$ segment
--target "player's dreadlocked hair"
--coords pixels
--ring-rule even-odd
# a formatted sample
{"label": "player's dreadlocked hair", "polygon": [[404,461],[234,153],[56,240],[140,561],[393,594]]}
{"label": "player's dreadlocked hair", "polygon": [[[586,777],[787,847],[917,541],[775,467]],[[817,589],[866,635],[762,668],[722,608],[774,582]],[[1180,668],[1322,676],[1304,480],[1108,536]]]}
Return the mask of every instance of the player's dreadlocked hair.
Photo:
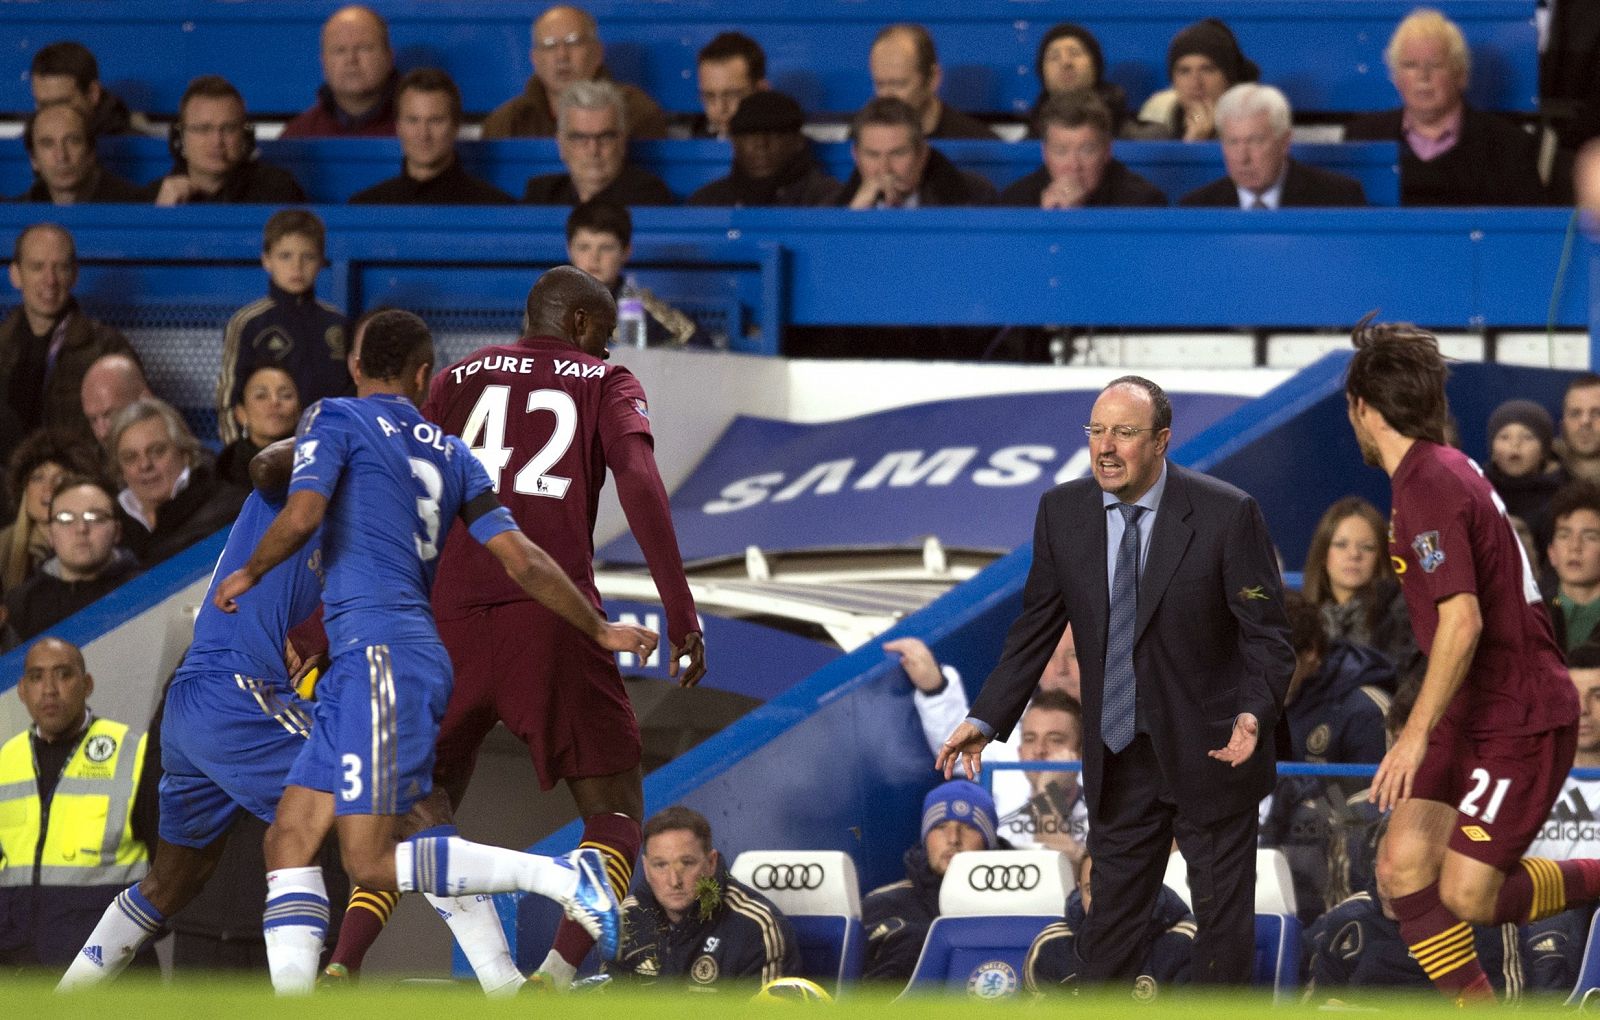
{"label": "player's dreadlocked hair", "polygon": [[1450,414],[1445,389],[1448,369],[1433,335],[1408,323],[1372,323],[1376,311],[1365,316],[1352,330],[1352,343],[1357,350],[1348,367],[1345,386],[1347,397],[1367,401],[1400,435],[1447,445]]}
{"label": "player's dreadlocked hair", "polygon": [[378,312],[365,320],[360,351],[362,374],[374,380],[391,380],[403,377],[425,362],[431,363],[433,358],[433,340],[426,324],[414,314],[401,310],[392,309]]}

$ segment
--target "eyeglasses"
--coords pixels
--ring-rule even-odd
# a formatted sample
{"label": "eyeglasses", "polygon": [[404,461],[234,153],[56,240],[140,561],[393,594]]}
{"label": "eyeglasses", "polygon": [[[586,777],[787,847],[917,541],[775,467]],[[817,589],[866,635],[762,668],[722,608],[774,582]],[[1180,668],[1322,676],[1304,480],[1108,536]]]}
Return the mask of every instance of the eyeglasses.
{"label": "eyeglasses", "polygon": [[560,48],[573,48],[588,44],[594,38],[585,32],[576,31],[561,37],[552,36],[536,40],[536,47],[542,51],[550,51]]}
{"label": "eyeglasses", "polygon": [[99,525],[112,523],[115,519],[111,511],[86,510],[79,513],[68,511],[62,511],[52,514],[49,519],[52,523],[67,527],[74,526],[80,522],[91,527]]}
{"label": "eyeglasses", "polygon": [[590,133],[571,131],[563,132],[561,139],[574,145],[592,144],[606,146],[615,144],[621,140],[622,136],[620,131],[613,129],[605,131]]}
{"label": "eyeglasses", "polygon": [[237,122],[184,124],[182,128],[184,133],[202,137],[208,137],[214,135],[220,135],[226,138],[238,138],[244,135],[246,127],[245,122],[241,121]]}
{"label": "eyeglasses", "polygon": [[1084,434],[1091,440],[1099,440],[1104,438],[1108,432],[1116,439],[1120,441],[1129,441],[1135,439],[1142,433],[1158,431],[1153,427],[1136,427],[1124,425],[1106,426],[1097,424],[1083,425]]}

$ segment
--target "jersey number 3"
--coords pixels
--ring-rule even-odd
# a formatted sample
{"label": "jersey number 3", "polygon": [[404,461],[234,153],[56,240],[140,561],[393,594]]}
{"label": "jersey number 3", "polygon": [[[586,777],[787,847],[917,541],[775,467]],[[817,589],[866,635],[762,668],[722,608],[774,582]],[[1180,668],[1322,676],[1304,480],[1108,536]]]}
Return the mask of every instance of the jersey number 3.
{"label": "jersey number 3", "polygon": [[[573,443],[577,426],[577,408],[570,395],[558,389],[540,389],[528,392],[524,413],[543,411],[554,414],[554,429],[545,444],[517,470],[512,482],[513,491],[520,494],[563,499],[572,479],[547,473],[564,456]],[[493,482],[496,493],[502,492],[501,478],[514,451],[506,445],[506,419],[510,409],[510,386],[491,385],[485,387],[466,420],[461,435]]]}

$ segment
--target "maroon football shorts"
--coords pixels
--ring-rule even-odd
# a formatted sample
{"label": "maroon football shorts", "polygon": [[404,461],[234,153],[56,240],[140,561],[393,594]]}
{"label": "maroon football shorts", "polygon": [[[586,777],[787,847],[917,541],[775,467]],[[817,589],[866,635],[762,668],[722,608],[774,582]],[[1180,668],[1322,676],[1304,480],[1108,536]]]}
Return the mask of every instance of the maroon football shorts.
{"label": "maroon football shorts", "polygon": [[1463,855],[1505,871],[1521,858],[1542,828],[1572,766],[1577,740],[1577,723],[1536,734],[1474,737],[1461,732],[1445,720],[1431,734],[1426,754],[1413,782],[1412,796],[1453,805],[1458,812],[1448,846]]}
{"label": "maroon football shorts", "polygon": [[435,780],[441,786],[470,777],[480,744],[498,719],[527,745],[542,788],[548,791],[559,780],[606,776],[634,768],[642,761],[639,727],[612,654],[537,602],[518,602],[478,610],[456,619],[438,619],[438,630],[453,662],[455,681],[437,742]]}

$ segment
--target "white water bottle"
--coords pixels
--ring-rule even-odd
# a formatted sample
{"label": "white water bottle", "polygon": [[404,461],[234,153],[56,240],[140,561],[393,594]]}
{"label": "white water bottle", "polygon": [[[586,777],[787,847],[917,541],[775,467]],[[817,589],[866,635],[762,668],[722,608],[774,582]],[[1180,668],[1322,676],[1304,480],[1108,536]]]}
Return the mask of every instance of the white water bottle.
{"label": "white water bottle", "polygon": [[625,278],[617,303],[617,313],[616,341],[619,345],[643,348],[647,343],[647,334],[642,294],[633,275],[629,274]]}

